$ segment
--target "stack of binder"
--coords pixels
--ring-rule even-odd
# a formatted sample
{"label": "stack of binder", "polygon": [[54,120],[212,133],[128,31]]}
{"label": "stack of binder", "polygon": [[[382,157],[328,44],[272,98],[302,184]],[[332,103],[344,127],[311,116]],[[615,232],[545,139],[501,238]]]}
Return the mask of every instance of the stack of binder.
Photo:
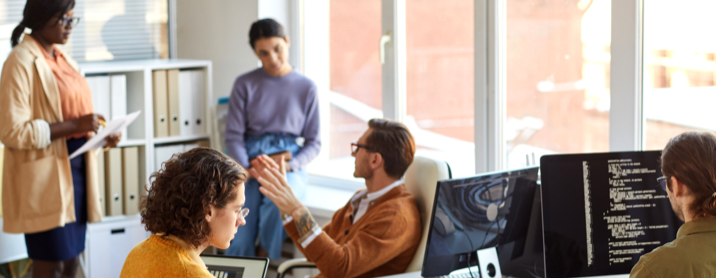
{"label": "stack of binder", "polygon": [[[126,75],[119,74],[117,75],[109,75],[91,76],[85,77],[91,90],[94,109],[95,113],[101,115],[107,119],[108,121],[114,118],[127,115],[127,84]],[[123,140],[128,137],[126,128],[121,131]]]}
{"label": "stack of binder", "polygon": [[206,123],[204,119],[205,113],[204,105],[205,87],[205,76],[203,70],[185,70],[172,69],[168,70],[157,70],[153,72],[153,91],[154,113],[154,138],[174,136],[182,136],[201,135],[206,134],[205,127]]}
{"label": "stack of binder", "polygon": [[122,148],[112,148],[106,151],[100,150],[98,155],[99,169],[98,174],[101,199],[101,205],[103,209],[103,215],[107,216],[128,215],[133,215],[139,213],[139,198],[140,186],[142,178],[139,175],[139,147],[126,147]]}

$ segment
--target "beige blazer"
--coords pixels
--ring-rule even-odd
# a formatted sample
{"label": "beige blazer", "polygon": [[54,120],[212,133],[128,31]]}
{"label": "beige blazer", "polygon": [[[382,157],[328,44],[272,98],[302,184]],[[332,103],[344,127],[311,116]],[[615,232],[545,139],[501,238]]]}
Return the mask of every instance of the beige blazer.
{"label": "beige blazer", "polygon": [[[27,34],[21,43],[14,47],[4,64],[0,78],[0,140],[5,146],[2,187],[3,231],[9,233],[31,233],[49,230],[76,221],[75,214],[73,184],[65,138],[55,139],[47,148],[38,149],[39,135],[35,132],[33,120],[42,119],[51,124],[63,121],[58,89],[54,75],[36,41]],[[95,153],[91,151],[85,154],[87,175],[87,201],[89,222],[101,222],[101,215],[97,177],[97,163]],[[77,63],[64,54],[68,63],[77,70]]]}

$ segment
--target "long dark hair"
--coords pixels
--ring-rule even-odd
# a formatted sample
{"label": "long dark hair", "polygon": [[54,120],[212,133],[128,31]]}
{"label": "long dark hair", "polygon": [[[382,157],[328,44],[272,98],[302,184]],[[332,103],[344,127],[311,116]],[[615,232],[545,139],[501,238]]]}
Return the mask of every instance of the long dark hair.
{"label": "long dark hair", "polygon": [[11,39],[11,46],[13,47],[17,45],[22,34],[25,28],[29,28],[34,31],[42,29],[48,21],[49,21],[58,14],[64,14],[74,8],[75,4],[75,0],[28,0],[25,6],[23,14],[23,19],[13,31]]}

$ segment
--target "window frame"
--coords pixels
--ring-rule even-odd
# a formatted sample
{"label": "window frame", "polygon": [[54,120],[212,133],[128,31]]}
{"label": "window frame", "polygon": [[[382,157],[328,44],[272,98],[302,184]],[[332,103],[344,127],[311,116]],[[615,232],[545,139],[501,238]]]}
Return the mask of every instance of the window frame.
{"label": "window frame", "polygon": [[[474,133],[474,154],[476,174],[506,169],[506,156],[503,137],[503,132],[506,115],[505,86],[506,78],[505,61],[506,29],[506,0],[474,0]],[[644,131],[642,75],[643,71],[643,0],[611,0],[611,26],[610,99],[609,144],[610,151],[637,151],[645,149]],[[383,66],[383,113],[385,117],[401,121],[406,116],[405,71],[405,0],[382,0],[382,30],[384,35],[390,29],[392,33],[391,42],[396,44],[386,48],[386,62]],[[354,181],[325,177],[311,174],[311,179],[320,183],[340,187],[355,188],[360,184]],[[309,36],[311,26],[303,20],[303,14],[300,14],[304,35],[301,39],[309,39],[317,36]],[[330,105],[324,97],[321,104],[327,112]],[[304,55],[303,60],[309,60],[309,49],[302,49]],[[327,129],[323,129],[322,138],[328,138]],[[302,7],[291,12],[301,13],[306,7]],[[317,2],[328,4],[328,0],[318,0]],[[329,124],[329,121],[322,121],[322,125]],[[325,86],[320,88],[328,89],[327,79]]]}

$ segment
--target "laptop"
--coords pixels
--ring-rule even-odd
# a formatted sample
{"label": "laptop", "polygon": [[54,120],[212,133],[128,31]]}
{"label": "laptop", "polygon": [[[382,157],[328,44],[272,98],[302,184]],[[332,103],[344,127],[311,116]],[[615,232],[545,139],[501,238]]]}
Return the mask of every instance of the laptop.
{"label": "laptop", "polygon": [[270,260],[267,258],[230,256],[222,255],[213,255],[201,254],[200,256],[206,265],[209,271],[214,277],[221,278],[265,278]]}

